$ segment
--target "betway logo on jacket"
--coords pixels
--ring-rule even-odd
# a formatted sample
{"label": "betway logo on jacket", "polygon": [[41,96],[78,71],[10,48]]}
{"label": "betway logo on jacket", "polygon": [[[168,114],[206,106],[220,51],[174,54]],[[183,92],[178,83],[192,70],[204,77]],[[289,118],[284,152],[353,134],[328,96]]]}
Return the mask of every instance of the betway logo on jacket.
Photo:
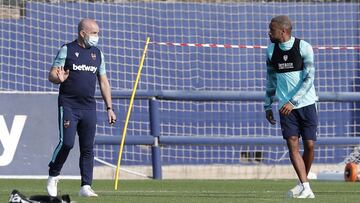
{"label": "betway logo on jacket", "polygon": [[89,71],[95,73],[96,73],[97,69],[97,67],[93,66],[89,66],[82,64],[84,65],[77,65],[73,64],[73,70],[84,71]]}

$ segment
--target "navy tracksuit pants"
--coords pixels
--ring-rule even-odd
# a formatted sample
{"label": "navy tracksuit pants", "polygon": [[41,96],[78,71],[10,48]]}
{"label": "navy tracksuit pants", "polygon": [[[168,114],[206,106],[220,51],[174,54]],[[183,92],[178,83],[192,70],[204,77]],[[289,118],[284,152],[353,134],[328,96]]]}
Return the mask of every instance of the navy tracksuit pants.
{"label": "navy tracksuit pants", "polygon": [[81,186],[86,185],[91,185],[92,183],[93,176],[94,154],[93,150],[94,140],[96,129],[96,125],[97,117],[95,109],[88,110],[78,109],[72,109],[74,108],[60,106],[59,109],[59,142],[53,153],[52,159],[49,164],[49,176],[58,176],[68,156],[70,151],[74,145],[76,132],[78,134],[79,138],[80,156],[79,161],[79,165],[81,177]]}

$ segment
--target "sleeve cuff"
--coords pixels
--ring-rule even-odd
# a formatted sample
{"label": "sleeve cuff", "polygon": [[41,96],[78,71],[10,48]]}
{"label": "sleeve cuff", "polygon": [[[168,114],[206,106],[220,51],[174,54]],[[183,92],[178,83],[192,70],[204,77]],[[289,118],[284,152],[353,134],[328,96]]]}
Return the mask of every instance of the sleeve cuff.
{"label": "sleeve cuff", "polygon": [[292,99],[288,101],[290,102],[289,103],[294,107],[296,106],[298,102],[297,102]]}
{"label": "sleeve cuff", "polygon": [[270,106],[264,106],[264,111],[271,110],[272,110],[272,107]]}

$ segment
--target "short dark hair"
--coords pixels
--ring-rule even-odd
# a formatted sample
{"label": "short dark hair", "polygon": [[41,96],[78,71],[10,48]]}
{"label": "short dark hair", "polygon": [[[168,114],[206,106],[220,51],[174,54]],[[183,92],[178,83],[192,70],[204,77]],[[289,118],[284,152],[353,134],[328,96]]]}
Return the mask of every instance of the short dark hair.
{"label": "short dark hair", "polygon": [[290,18],[288,16],[284,15],[281,15],[277,16],[271,19],[271,22],[274,22],[281,26],[282,28],[288,30],[290,34],[292,29],[292,24]]}

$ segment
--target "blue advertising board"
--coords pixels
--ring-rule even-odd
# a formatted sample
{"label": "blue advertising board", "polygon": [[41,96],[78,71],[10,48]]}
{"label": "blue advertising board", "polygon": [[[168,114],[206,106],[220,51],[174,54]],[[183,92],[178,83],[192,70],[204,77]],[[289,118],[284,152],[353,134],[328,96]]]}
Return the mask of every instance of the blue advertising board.
{"label": "blue advertising board", "polygon": [[[0,93],[1,97],[0,102],[0,176],[39,176],[48,175],[48,164],[51,159],[53,151],[58,143],[57,102],[57,94],[45,93]],[[76,142],[65,164],[61,175],[79,175],[78,162],[79,153],[78,144]]]}

